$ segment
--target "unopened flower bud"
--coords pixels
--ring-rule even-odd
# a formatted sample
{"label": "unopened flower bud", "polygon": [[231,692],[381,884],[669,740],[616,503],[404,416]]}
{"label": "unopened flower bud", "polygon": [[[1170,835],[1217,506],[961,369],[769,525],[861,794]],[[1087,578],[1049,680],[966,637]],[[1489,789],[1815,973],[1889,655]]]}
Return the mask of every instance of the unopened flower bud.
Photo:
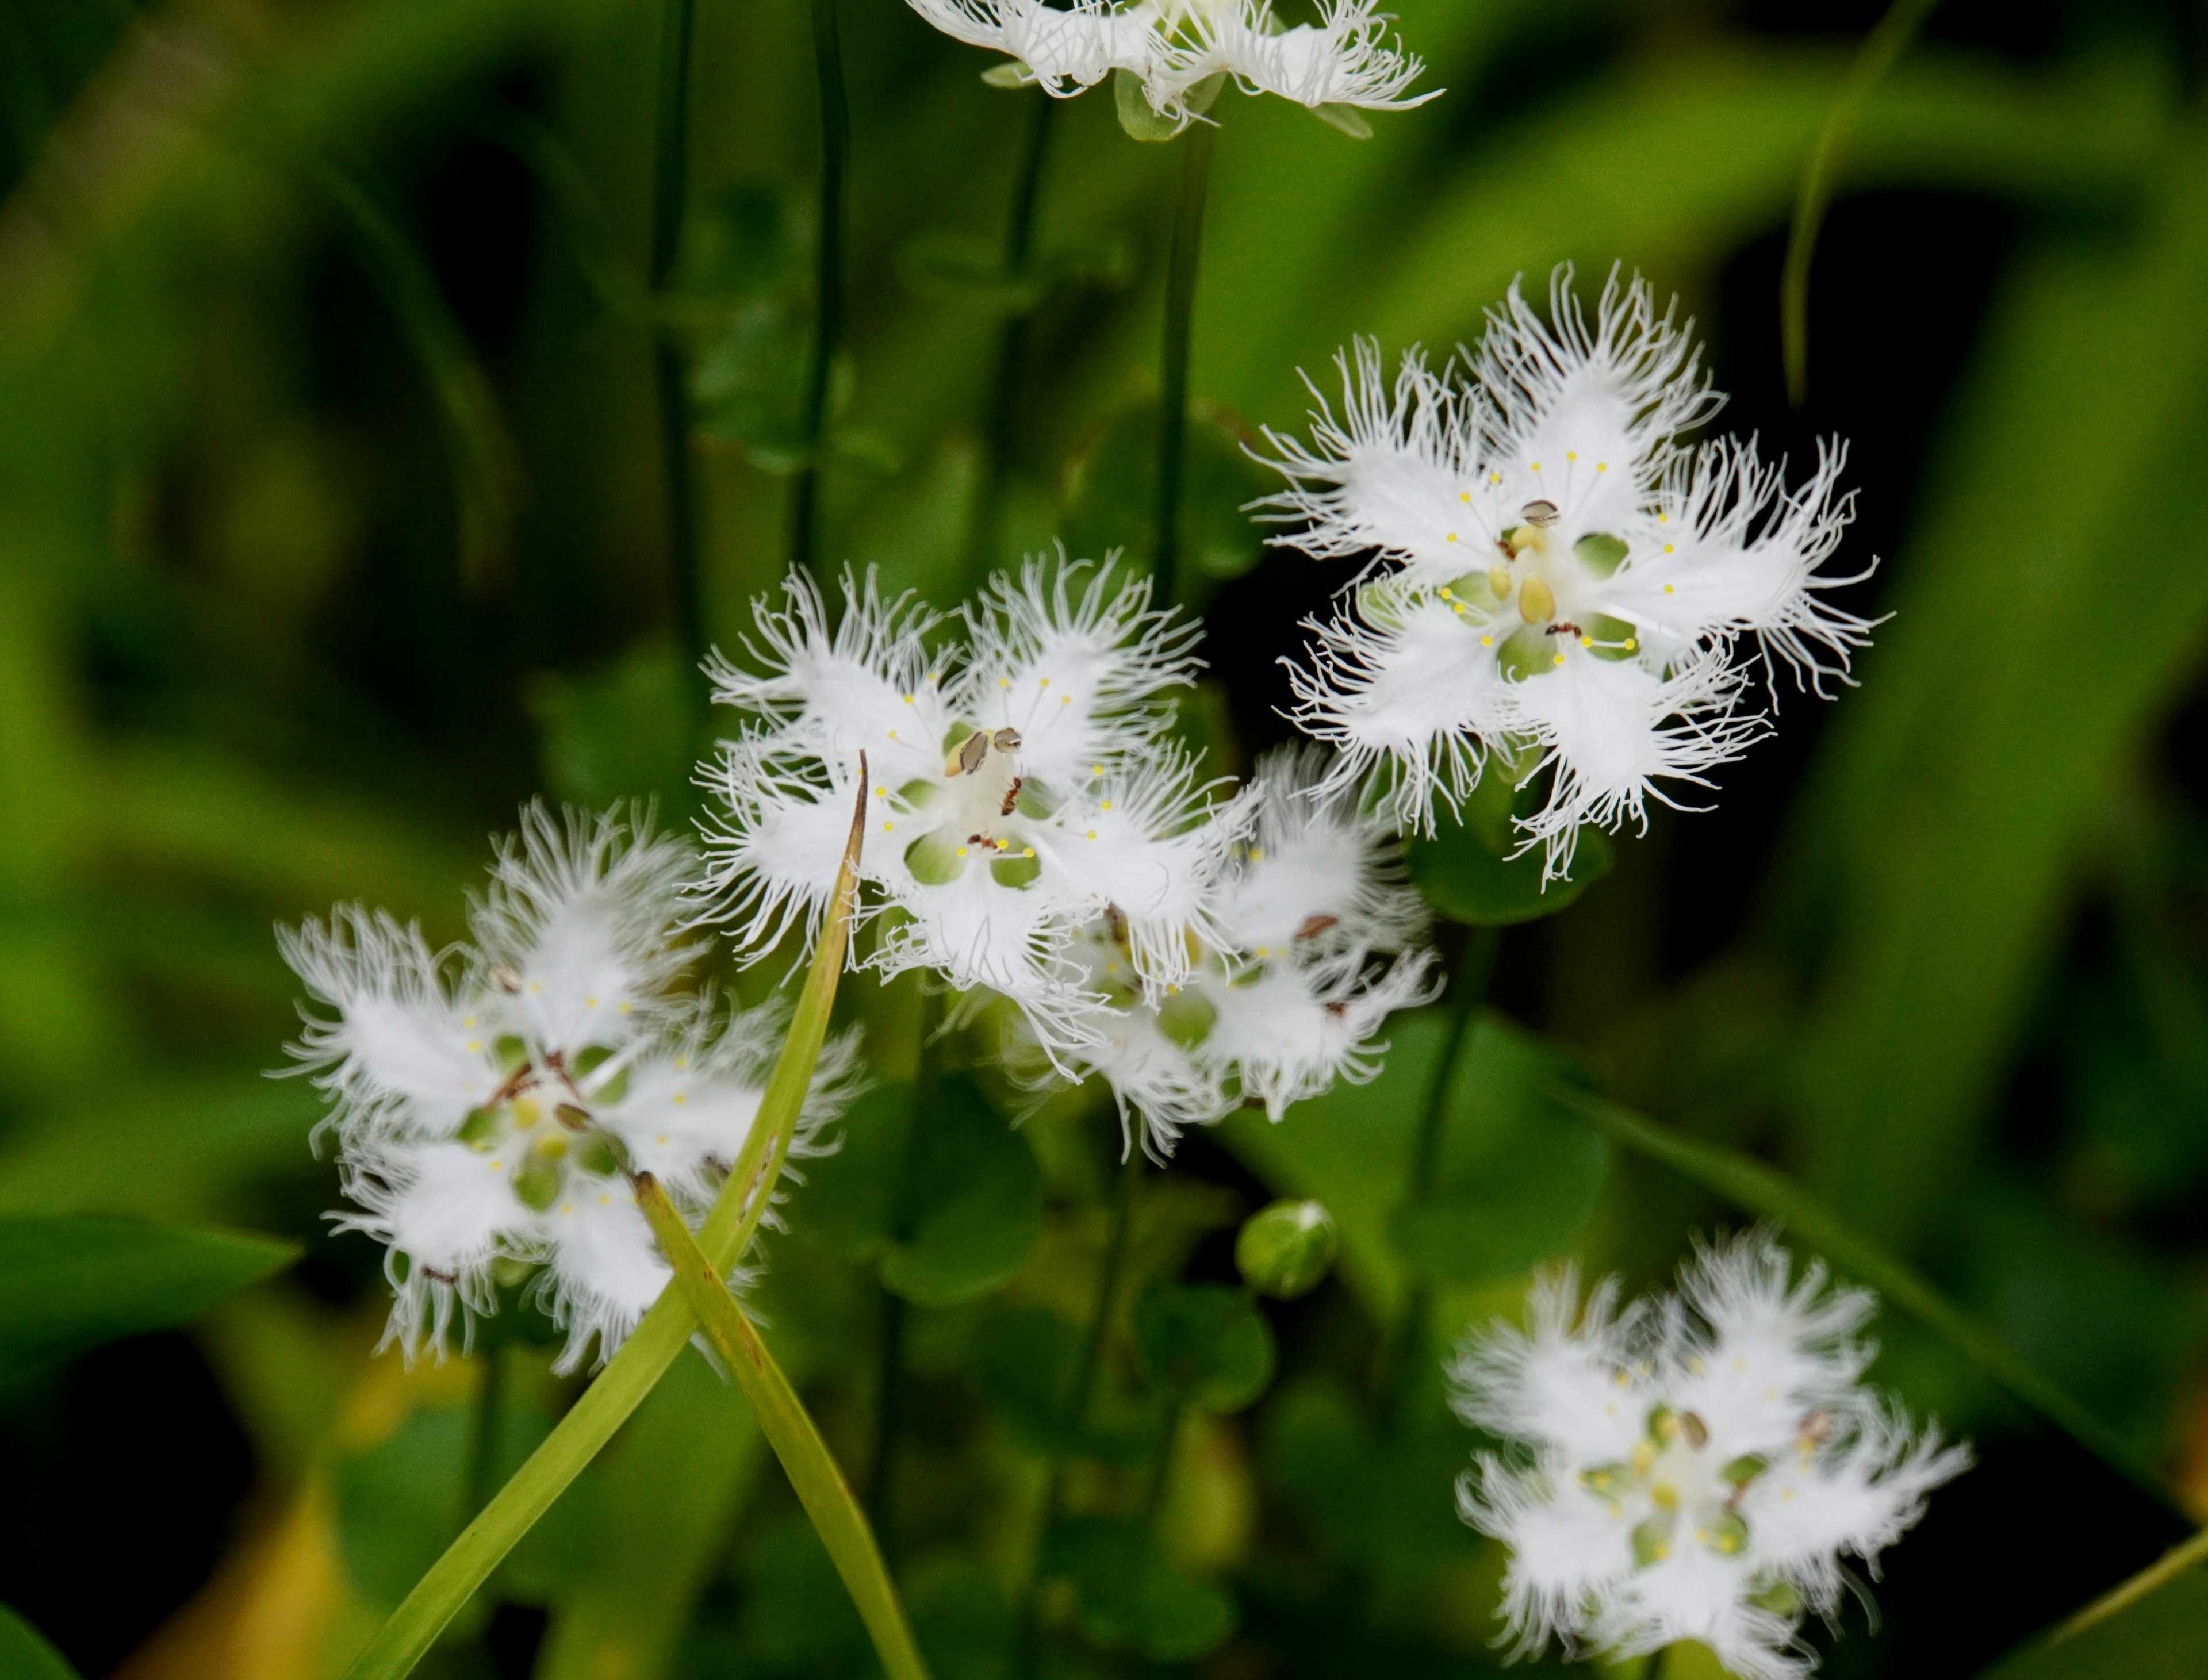
{"label": "unopened flower bud", "polygon": [[1316,1287],[1331,1269],[1339,1250],[1339,1230],[1329,1209],[1317,1200],[1280,1200],[1266,1207],[1244,1224],[1236,1241],[1236,1263],[1247,1283],[1261,1293],[1282,1300],[1299,1297]]}

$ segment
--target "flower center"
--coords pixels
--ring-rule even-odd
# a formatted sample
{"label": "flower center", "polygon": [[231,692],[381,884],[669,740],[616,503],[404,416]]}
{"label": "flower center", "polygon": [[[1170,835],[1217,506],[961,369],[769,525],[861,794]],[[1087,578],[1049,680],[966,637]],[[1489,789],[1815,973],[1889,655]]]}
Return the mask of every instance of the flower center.
{"label": "flower center", "polygon": [[904,860],[915,878],[924,885],[940,885],[957,879],[976,856],[989,859],[993,878],[1005,886],[1025,887],[1039,875],[1041,867],[1031,847],[1013,845],[1012,831],[1028,785],[1019,769],[1020,733],[1007,726],[995,730],[976,729],[958,739],[947,757],[940,790],[923,787],[911,790],[920,801],[948,800],[931,831],[909,845]]}
{"label": "flower center", "polygon": [[1620,1517],[1638,1514],[1631,1539],[1636,1568],[1648,1568],[1666,1559],[1681,1544],[1695,1544],[1721,1556],[1737,1556],[1747,1547],[1749,1527],[1737,1509],[1741,1492],[1766,1468],[1767,1461],[1755,1454],[1723,1458],[1701,1417],[1692,1412],[1677,1412],[1660,1403],[1651,1409],[1643,1437],[1627,1460],[1582,1472],[1581,1484]]}
{"label": "flower center", "polygon": [[[523,1059],[490,1102],[470,1113],[459,1131],[459,1140],[489,1158],[490,1167],[507,1175],[518,1199],[536,1212],[548,1212],[566,1195],[572,1173],[607,1177],[627,1167],[626,1152],[617,1140],[597,1126],[585,1099],[557,1052],[541,1065]],[[578,1056],[579,1064],[600,1065],[611,1053],[592,1046]]]}
{"label": "flower center", "polygon": [[1597,609],[1605,584],[1626,558],[1629,544],[1605,532],[1590,532],[1567,544],[1558,530],[1563,518],[1555,502],[1538,498],[1523,505],[1519,523],[1506,529],[1497,543],[1497,560],[1483,572],[1467,573],[1441,589],[1440,597],[1481,630],[1480,647],[1493,650],[1499,670],[1508,680],[1521,681],[1565,665],[1574,647],[1609,661],[1630,657],[1640,650],[1634,626]]}

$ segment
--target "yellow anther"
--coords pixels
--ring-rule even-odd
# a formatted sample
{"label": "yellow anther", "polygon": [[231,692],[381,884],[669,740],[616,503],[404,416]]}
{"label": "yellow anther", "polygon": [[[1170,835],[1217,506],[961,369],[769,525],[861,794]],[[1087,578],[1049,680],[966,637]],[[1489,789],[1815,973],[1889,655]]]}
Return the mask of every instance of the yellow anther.
{"label": "yellow anther", "polygon": [[490,1170],[499,1170],[502,1168],[502,1163],[500,1160],[495,1159],[489,1162]]}
{"label": "yellow anther", "polygon": [[999,683],[1000,689],[1009,689],[1011,684],[1008,678],[999,677]]}
{"label": "yellow anther", "polygon": [[1532,472],[1538,473],[1543,470],[1541,463],[1532,462],[1529,468]]}
{"label": "yellow anther", "polygon": [[908,705],[911,705],[915,703],[913,696],[907,694],[903,697],[903,703]]}
{"label": "yellow anther", "polygon": [[1023,856],[1027,858],[1032,858],[1035,856],[1035,849],[1031,847],[1023,849]]}
{"label": "yellow anther", "polygon": [[1658,1509],[1669,1511],[1677,1510],[1679,1503],[1677,1491],[1668,1483],[1658,1483],[1650,1489],[1650,1500]]}
{"label": "yellow anther", "polygon": [[1469,490],[1461,493],[1460,499],[1461,502],[1468,503],[1472,498]]}
{"label": "yellow anther", "polygon": [[625,1000],[617,1006],[618,1012],[624,1015],[630,1014],[632,1005]]}
{"label": "yellow anther", "polygon": [[597,1000],[594,998],[586,999],[586,1008],[595,1009],[597,1005]]}
{"label": "yellow anther", "polygon": [[897,737],[897,731],[892,729],[887,731],[887,738],[895,741]]}
{"label": "yellow anther", "polygon": [[884,787],[878,785],[873,789],[874,797],[882,798],[886,796],[886,790]]}
{"label": "yellow anther", "polygon": [[1437,591],[1439,597],[1444,600],[1454,600],[1455,597],[1452,589],[1447,585],[1443,585]]}
{"label": "yellow anther", "polygon": [[469,1051],[472,1053],[480,1051],[482,1047],[479,1041],[471,1040],[468,1045]]}
{"label": "yellow anther", "polygon": [[1555,655],[1552,662],[1555,666],[1561,666],[1565,663],[1565,657],[1563,653],[1559,652]]}
{"label": "yellow anther", "polygon": [[1467,609],[1461,603],[1453,603],[1451,604],[1453,612],[1459,616],[1466,615]]}
{"label": "yellow anther", "polygon": [[687,1104],[687,1094],[678,1092],[674,1095],[672,1100],[673,1103],[677,1106],[681,1106]]}
{"label": "yellow anther", "polygon": [[1663,552],[1668,555],[1674,552],[1674,545],[1667,543],[1663,546]]}
{"label": "yellow anther", "polygon": [[1592,637],[1583,633],[1581,638],[1581,645],[1584,647],[1592,648],[1594,643]]}
{"label": "yellow anther", "polygon": [[1566,459],[1568,462],[1575,461],[1577,458],[1576,452],[1568,452]]}
{"label": "yellow anther", "polygon": [[1597,462],[1596,470],[1599,472],[1606,471],[1606,462]]}
{"label": "yellow anther", "polygon": [[1051,680],[1047,675],[1039,678],[1039,687],[1047,688],[1050,685]]}
{"label": "yellow anther", "polygon": [[1113,809],[1113,801],[1107,800],[1101,802],[1101,807],[1102,811],[1108,812]]}
{"label": "yellow anther", "polygon": [[1537,576],[1527,579],[1519,591],[1519,612],[1528,624],[1545,623],[1554,619],[1557,610],[1557,603],[1553,590],[1545,579]]}
{"label": "yellow anther", "polygon": [[1637,639],[1629,637],[1623,644],[1623,651],[1629,652],[1637,651]]}
{"label": "yellow anther", "polygon": [[1087,831],[1086,837],[1092,841],[1097,838],[1097,831],[1093,829]]}
{"label": "yellow anther", "polygon": [[1513,575],[1506,565],[1497,565],[1488,572],[1488,583],[1491,591],[1497,600],[1507,599],[1512,591]]}
{"label": "yellow anther", "polygon": [[1667,584],[1663,586],[1663,592],[1668,596],[1675,592],[1673,585]]}
{"label": "yellow anther", "polygon": [[957,848],[957,855],[963,858],[969,855],[969,848],[963,845]]}
{"label": "yellow anther", "polygon": [[1493,636],[1490,634],[1484,634],[1481,639],[1481,646],[1491,646],[1493,643]]}
{"label": "yellow anther", "polygon": [[1492,483],[1501,483],[1503,476],[1498,472],[1491,471],[1490,479]]}
{"label": "yellow anther", "polygon": [[1070,705],[1072,697],[1069,694],[1061,694],[1061,705]]}
{"label": "yellow anther", "polygon": [[1100,764],[1092,765],[1092,776],[1100,777],[1104,773],[1104,767]]}
{"label": "yellow anther", "polygon": [[1450,543],[1455,543],[1458,539],[1458,534],[1453,531],[1448,533],[1446,540]]}

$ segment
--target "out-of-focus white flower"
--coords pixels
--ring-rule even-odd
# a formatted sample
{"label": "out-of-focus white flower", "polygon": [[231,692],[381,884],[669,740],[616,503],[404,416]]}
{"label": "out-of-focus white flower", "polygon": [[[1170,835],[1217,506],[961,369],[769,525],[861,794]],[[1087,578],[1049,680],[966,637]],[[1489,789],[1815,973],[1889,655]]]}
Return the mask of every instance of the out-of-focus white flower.
{"label": "out-of-focus white flower", "polygon": [[[609,1356],[657,1295],[669,1274],[626,1180],[629,1171],[651,1170],[693,1223],[701,1220],[750,1131],[787,1011],[772,1006],[742,1012],[674,987],[699,948],[678,938],[693,859],[688,849],[615,816],[558,818],[531,806],[517,837],[500,846],[489,891],[471,906],[472,945],[433,952],[417,927],[351,905],[279,934],[286,959],[333,1017],[309,1014],[294,1053],[330,1099],[348,1208],[335,1221],[383,1242],[395,1300],[386,1338],[411,1359],[428,1347],[441,1356],[453,1317],[495,1311],[496,1262],[542,1268],[534,1287],[569,1338],[559,1369]],[[792,1152],[805,1153],[854,1092],[855,1041],[844,1037],[825,1050]]]}
{"label": "out-of-focus white flower", "polygon": [[1132,962],[1145,977],[1171,983],[1188,971],[1190,940],[1209,932],[1212,881],[1224,865],[1230,831],[1205,820],[1209,798],[1186,753],[1160,738],[1167,717],[1157,697],[1191,679],[1196,627],[1149,606],[1149,585],[1065,560],[1029,563],[1017,580],[999,576],[963,615],[967,645],[930,645],[939,620],[907,597],[885,603],[873,583],[844,579],[845,613],[832,633],[811,580],[793,573],[783,612],[756,603],[755,673],[716,660],[716,699],[747,713],[747,728],[705,775],[725,808],[709,839],[708,889],[715,915],[730,921],[741,947],[761,956],[793,926],[815,928],[831,889],[864,751],[874,781],[860,873],[878,895],[863,909],[876,929],[868,962],[884,973],[933,969],[961,990],[982,986],[1011,995],[1039,1022],[1053,1052],[1075,1041],[1082,969],[1068,951],[1082,927],[1112,907],[1122,920]]}
{"label": "out-of-focus white flower", "polygon": [[1311,107],[1405,108],[1420,104],[1442,90],[1412,97],[1408,88],[1424,69],[1420,60],[1390,44],[1377,0],[1320,0],[1318,23],[1284,26],[1268,0],[1138,0],[1130,6],[1083,0],[1060,8],[1038,0],[910,0],[923,19],[963,42],[1002,52],[1017,66],[1018,80],[1037,83],[1055,97],[1070,97],[1118,70],[1138,79],[1150,110],[1179,125],[1201,118],[1218,78],[1231,77],[1250,93],[1270,93]]}
{"label": "out-of-focus white flower", "polygon": [[1675,1294],[1619,1308],[1617,1281],[1605,1281],[1582,1305],[1570,1270],[1545,1278],[1533,1293],[1527,1331],[1501,1324],[1468,1342],[1453,1368],[1461,1415],[1514,1444],[1509,1456],[1483,1452],[1459,1490],[1465,1520],[1509,1547],[1503,1614],[1522,1655],[1553,1639],[1623,1656],[1699,1640],[1742,1680],[1796,1680],[1814,1665],[1798,1635],[1803,1611],[1836,1612],[1850,1555],[1869,1566],[1921,1517],[1929,1491],[1969,1467],[1967,1446],[1943,1446],[1935,1425],[1916,1435],[1903,1412],[1859,1381],[1875,1349],[1857,1338],[1876,1305],[1867,1291],[1832,1289],[1815,1264],[1794,1283],[1788,1255],[1760,1233],[1698,1252]]}
{"label": "out-of-focus white flower", "polygon": [[1322,1093],[1340,1077],[1360,1082],[1376,1073],[1383,1046],[1373,1039],[1388,1014],[1430,1000],[1433,989],[1423,903],[1403,879],[1394,837],[1384,825],[1359,815],[1353,794],[1322,792],[1327,755],[1293,747],[1266,755],[1251,784],[1217,819],[1236,835],[1232,866],[1217,883],[1214,932],[1177,982],[1147,979],[1131,957],[1125,923],[1113,912],[1092,923],[1072,949],[1087,981],[1077,1071],[1101,1075],[1111,1084],[1130,1133],[1155,1158],[1166,1157],[1187,1125],[1212,1123],[1242,1104],[1259,1104],[1277,1121],[1290,1104]]}
{"label": "out-of-focus white flower", "polygon": [[1590,323],[1559,268],[1545,324],[1513,289],[1477,352],[1437,374],[1412,350],[1390,386],[1372,344],[1339,359],[1345,390],[1339,419],[1321,398],[1309,445],[1267,433],[1292,488],[1269,499],[1270,519],[1308,527],[1270,539],[1323,557],[1377,556],[1341,611],[1323,627],[1313,666],[1294,673],[1302,727],[1341,749],[1345,777],[1385,767],[1388,807],[1402,824],[1432,832],[1437,803],[1455,807],[1492,763],[1522,778],[1550,771],[1547,802],[1522,825],[1527,843],[1544,843],[1550,877],[1567,872],[1578,827],[1644,820],[1648,799],[1673,802],[1665,783],[1697,784],[1767,731],[1749,696],[1743,648],[1776,654],[1801,684],[1824,694],[1873,626],[1820,598],[1863,578],[1823,573],[1852,511],[1839,484],[1845,451],[1829,444],[1798,489],[1737,439],[1687,447],[1679,435],[1710,417],[1722,401],[1700,374],[1688,327],[1658,312],[1647,283],[1610,281]]}

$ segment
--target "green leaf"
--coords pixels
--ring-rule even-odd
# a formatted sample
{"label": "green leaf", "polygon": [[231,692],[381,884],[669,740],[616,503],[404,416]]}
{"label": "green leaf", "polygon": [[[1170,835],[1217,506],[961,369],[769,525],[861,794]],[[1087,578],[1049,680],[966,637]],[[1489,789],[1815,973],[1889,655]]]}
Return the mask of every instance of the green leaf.
{"label": "green leaf", "polygon": [[541,733],[541,755],[547,784],[555,796],[597,811],[626,800],[651,800],[669,823],[679,823],[696,803],[692,778],[701,747],[699,717],[705,702],[704,677],[669,646],[654,643],[636,648],[606,666],[579,676],[546,671],[529,682],[525,698]]}
{"label": "green leaf", "polygon": [[1237,1292],[1217,1285],[1167,1285],[1151,1290],[1137,1304],[1131,1325],[1137,1360],[1144,1377],[1185,1402],[1217,1413],[1238,1411],[1254,1401],[1270,1382],[1275,1365],[1275,1341],[1267,1320]]}
{"label": "green leaf", "polygon": [[237,1291],[290,1263],[299,1251],[291,1244],[221,1232],[93,1218],[18,1216],[0,1219],[0,1274],[9,1287],[0,1293],[0,1381],[117,1339],[186,1323]]}
{"label": "green leaf", "polygon": [[1926,1325],[2019,1401],[2050,1421],[2160,1503],[2177,1508],[2160,1475],[2085,1406],[1977,1323],[1911,1269],[1781,1174],[1737,1150],[1669,1130],[1577,1088],[1558,1085],[1552,1089],[1556,1101],[1589,1121],[1618,1143],[1653,1159],[1751,1212],[1784,1221],[1796,1237]]}
{"label": "green leaf", "polygon": [[1539,844],[1514,856],[1497,854],[1468,826],[1443,826],[1433,839],[1413,836],[1407,846],[1407,862],[1413,880],[1431,906],[1451,920],[1474,925],[1513,925],[1555,914],[1574,903],[1588,885],[1608,872],[1615,858],[1610,837],[1598,828],[1582,827],[1577,837],[1571,868],[1564,878],[1544,883],[1544,850]]}
{"label": "green leaf", "polygon": [[1087,1640],[1107,1650],[1133,1649],[1157,1662],[1192,1663],[1221,1646],[1233,1635],[1239,1618],[1233,1599],[1217,1586],[1193,1579],[1176,1569],[1158,1549],[1149,1523],[1137,1518],[1088,1518],[1066,1523],[1051,1535],[1039,1573],[1070,1582],[1076,1594],[1075,1625]]}
{"label": "green leaf", "polygon": [[719,1267],[701,1248],[659,1185],[646,1173],[637,1179],[636,1197],[709,1341],[742,1392],[864,1621],[890,1680],[927,1680],[909,1625],[867,1521],[813,1421],[725,1283]]}
{"label": "green leaf", "polygon": [[1498,1276],[1564,1251],[1593,1214],[1607,1168],[1608,1146],[1582,1128],[1560,1124],[1548,1089],[1571,1067],[1557,1050],[1491,1015],[1474,1021],[1452,1080],[1431,1202],[1450,1212],[1429,1223],[1399,1224],[1398,1209],[1408,1203],[1417,1134],[1449,1024],[1443,1011],[1428,1008],[1391,1025],[1391,1048],[1381,1075],[1365,1086],[1343,1085],[1298,1107],[1277,1127],[1245,1111],[1227,1118],[1221,1136],[1278,1194],[1323,1196],[1341,1227],[1344,1277],[1378,1315],[1391,1316],[1408,1277],[1400,1239],[1412,1235],[1417,1264],[1441,1268],[1446,1276]]}
{"label": "green leaf", "polygon": [[80,1680],[75,1670],[31,1624],[10,1607],[0,1605],[0,1676],[8,1680]]}
{"label": "green leaf", "polygon": [[[1278,479],[1251,459],[1243,445],[1258,441],[1246,420],[1215,403],[1200,399],[1192,403],[1185,435],[1180,531],[1185,561],[1207,577],[1223,579],[1243,574],[1263,557],[1264,532],[1245,511],[1248,502],[1278,488]],[[1141,556],[1152,553],[1158,405],[1154,396],[1146,395],[1121,405],[1076,456],[1070,468],[1059,525],[1071,553],[1094,558],[1117,548]]]}
{"label": "green leaf", "polygon": [[[2208,259],[2208,145],[2196,130],[2170,147],[2166,170],[2130,231],[2048,237],[2023,255],[1992,312],[1977,367],[1925,479],[1941,491],[1894,567],[1893,621],[1860,671],[1865,685],[1836,716],[1773,878],[1784,887],[1767,944],[1814,952],[1819,976],[1796,1074],[1809,1182],[1838,1209],[1896,1243],[1932,1229],[1983,1129],[2001,1109],[2000,1088],[2070,915],[2068,890],[2081,844],[2110,821],[2109,795],[2125,763],[2196,675],[2208,607],[2208,539],[2182,499],[2139,495],[2140,484],[2182,482],[2208,446],[2208,320],[2197,303]],[[2052,680],[2077,663],[2079,607],[2122,621],[2121,657],[2093,661],[2089,678]],[[2049,509],[2034,508],[2036,476],[2019,453],[2063,462],[2063,495]],[[1942,633],[1968,617],[1970,636]]]}
{"label": "green leaf", "polygon": [[[346,1671],[347,1680],[395,1680],[409,1672],[499,1563],[590,1462],[670,1367],[699,1326],[696,1314],[680,1290],[668,1290],[539,1448],[423,1577]],[[697,1239],[717,1268],[733,1267],[745,1254],[771,1198],[825,1036],[846,951],[857,885],[856,866],[864,837],[866,787],[861,777],[848,846],[810,966],[747,1140]]]}
{"label": "green leaf", "polygon": [[953,1077],[939,1083],[926,1113],[918,1116],[899,1179],[903,1200],[897,1223],[902,1233],[893,1237],[880,1264],[885,1287],[921,1305],[950,1305],[984,1294],[1020,1269],[1041,1232],[1042,1179],[1030,1147],[963,1077]]}
{"label": "green leaf", "polygon": [[2191,1539],[2047,1636],[2032,1641],[1982,1672],[1981,1680],[2192,1680],[2208,1670],[2208,1571],[2200,1567],[2208,1556],[2208,1532]]}
{"label": "green leaf", "polygon": [[[553,1600],[552,1621],[535,1672],[536,1680],[593,1680],[608,1674],[663,1675],[669,1667],[709,1575],[724,1556],[730,1525],[763,1458],[762,1441],[748,1411],[702,1360],[679,1361],[640,1407],[615,1448],[592,1467],[595,1524],[581,1569]],[[512,1566],[501,1580],[515,1585]]]}

